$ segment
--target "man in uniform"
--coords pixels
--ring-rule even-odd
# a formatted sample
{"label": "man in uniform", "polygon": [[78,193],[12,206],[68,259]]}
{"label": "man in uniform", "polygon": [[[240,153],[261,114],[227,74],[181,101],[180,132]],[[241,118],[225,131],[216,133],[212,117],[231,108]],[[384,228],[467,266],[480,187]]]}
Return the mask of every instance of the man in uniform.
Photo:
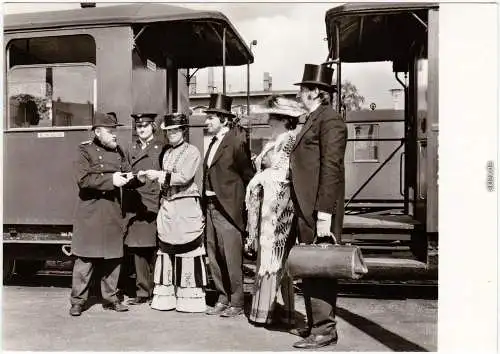
{"label": "man in uniform", "polygon": [[236,116],[231,111],[232,98],[221,94],[212,94],[210,99],[209,108],[205,111],[208,115],[206,122],[209,134],[213,136],[210,144],[205,154],[203,188],[203,203],[206,209],[206,226],[207,248],[210,269],[216,289],[219,295],[215,307],[207,311],[207,315],[219,315],[223,317],[233,317],[243,313],[242,239],[245,228],[245,195],[246,187],[254,174],[247,140],[245,134],[238,130],[229,128],[230,120]]}
{"label": "man in uniform", "polygon": [[[147,179],[144,183],[135,178],[123,188],[123,207],[126,214],[126,233],[125,244],[129,252],[133,255],[136,275],[136,296],[128,301],[128,305],[137,305],[147,303],[151,297],[153,288],[152,265],[156,244],[156,221],[159,205],[160,185],[156,182]],[[154,120],[157,115],[152,113],[144,113],[142,114],[132,114],[135,124],[136,133],[138,138],[130,145],[125,154],[126,171],[131,171],[135,175],[141,170],[161,170],[160,155],[164,144],[154,135],[156,129]]]}
{"label": "man in uniform", "polygon": [[102,297],[106,304],[105,308],[121,312],[129,310],[126,306],[121,304],[117,296],[117,286],[123,254],[123,235],[124,225],[120,201],[120,188],[128,182],[132,177],[122,172],[124,155],[117,143],[115,132],[116,127],[120,125],[112,115],[96,112],[94,116],[94,124],[92,128],[94,135],[93,141],[84,142],[79,145],[79,155],[76,165],[76,177],[79,190],[79,196],[72,238],[72,252],[76,257],[73,270],[70,315],[79,317],[88,298],[92,275],[96,272],[100,280]]}

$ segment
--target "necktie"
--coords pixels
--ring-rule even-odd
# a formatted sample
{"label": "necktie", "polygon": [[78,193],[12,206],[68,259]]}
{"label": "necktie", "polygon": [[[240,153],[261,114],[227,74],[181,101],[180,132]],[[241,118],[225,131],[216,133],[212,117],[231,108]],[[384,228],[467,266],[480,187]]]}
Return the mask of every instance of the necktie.
{"label": "necktie", "polygon": [[206,185],[208,173],[208,159],[214,144],[217,140],[217,136],[214,136],[211,141],[210,143],[204,159],[203,172],[203,191],[207,190],[206,189]]}
{"label": "necktie", "polygon": [[208,167],[208,159],[214,144],[218,140],[217,136],[214,136],[211,140],[211,141],[208,148],[206,155],[205,154],[204,165],[206,167]]}

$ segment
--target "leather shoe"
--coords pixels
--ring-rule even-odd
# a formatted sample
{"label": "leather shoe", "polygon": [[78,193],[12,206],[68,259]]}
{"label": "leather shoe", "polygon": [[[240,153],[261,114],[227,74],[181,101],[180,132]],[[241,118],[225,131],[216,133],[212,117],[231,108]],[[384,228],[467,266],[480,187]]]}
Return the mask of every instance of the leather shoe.
{"label": "leather shoe", "polygon": [[331,334],[321,335],[310,334],[309,336],[304,339],[293,344],[293,347],[301,349],[315,349],[327,346],[331,344],[336,344],[338,339],[337,331],[336,331]]}
{"label": "leather shoe", "polygon": [[206,313],[208,315],[219,315],[223,312],[228,308],[228,305],[219,302],[215,304],[216,305],[212,308],[207,310]]}
{"label": "leather shoe", "polygon": [[71,316],[80,316],[82,312],[82,305],[77,304],[73,304],[71,307],[69,312]]}
{"label": "leather shoe", "polygon": [[138,305],[150,302],[148,297],[135,297],[137,298],[130,299],[127,301],[127,305]]}
{"label": "leather shoe", "polygon": [[103,306],[104,309],[109,310],[113,310],[117,312],[125,312],[129,310],[128,307],[119,302],[114,302],[116,303],[112,303],[105,305],[107,306]]}
{"label": "leather shoe", "polygon": [[220,315],[222,317],[234,317],[244,313],[244,311],[242,307],[235,307],[231,306],[224,310]]}

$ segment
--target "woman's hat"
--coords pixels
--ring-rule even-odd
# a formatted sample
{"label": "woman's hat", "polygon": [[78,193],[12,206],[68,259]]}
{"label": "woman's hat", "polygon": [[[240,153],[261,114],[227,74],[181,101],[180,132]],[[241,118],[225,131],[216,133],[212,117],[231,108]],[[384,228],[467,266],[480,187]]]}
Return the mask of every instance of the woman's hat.
{"label": "woman's hat", "polygon": [[209,104],[209,108],[204,111],[206,113],[218,113],[226,116],[233,117],[237,116],[231,112],[232,99],[233,98],[219,93],[217,94],[211,94]]}
{"label": "woman's hat", "polygon": [[95,112],[93,121],[92,130],[98,127],[112,127],[123,126],[123,124],[118,124],[116,115],[113,115],[109,113]]}
{"label": "woman's hat", "polygon": [[298,102],[295,100],[286,98],[282,96],[278,95],[272,95],[266,99],[263,103],[253,108],[252,109],[252,113],[266,113],[270,115],[275,115],[274,119],[275,118],[279,118],[278,115],[284,118],[289,117],[298,117],[302,115],[307,113],[306,109]]}
{"label": "woman's hat", "polygon": [[135,121],[136,124],[141,123],[153,123],[157,115],[156,113],[138,113],[136,114],[131,114],[131,116]]}
{"label": "woman's hat", "polygon": [[302,81],[293,85],[305,86],[309,85],[316,86],[326,91],[331,92],[336,91],[337,88],[336,85],[332,85],[332,79],[334,70],[325,65],[305,64]]}
{"label": "woman's hat", "polygon": [[186,115],[182,113],[172,113],[164,116],[164,121],[161,123],[160,128],[165,130],[177,128],[188,125],[188,119]]}

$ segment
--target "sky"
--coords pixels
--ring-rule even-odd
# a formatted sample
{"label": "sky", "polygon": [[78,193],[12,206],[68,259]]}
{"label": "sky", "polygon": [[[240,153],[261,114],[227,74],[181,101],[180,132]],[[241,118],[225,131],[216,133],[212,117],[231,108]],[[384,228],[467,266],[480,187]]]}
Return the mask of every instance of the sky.
{"label": "sky", "polygon": [[[294,90],[298,88],[292,84],[301,79],[305,63],[319,64],[327,58],[326,28],[324,19],[326,11],[342,4],[333,2],[313,3],[199,3],[179,3],[178,5],[194,9],[219,11],[227,16],[247,44],[254,39],[258,44],[252,47],[255,59],[250,68],[251,77],[250,86],[252,91],[263,89],[264,72],[269,72],[272,78],[272,89],[277,90]],[[401,88],[393,76],[391,62],[381,63],[347,64],[342,65],[342,81],[349,80],[357,87],[360,94],[365,97],[364,109],[369,107],[370,103],[375,103],[377,108],[392,108],[394,105],[390,89]],[[25,12],[58,10],[80,8],[79,3],[51,3],[40,2],[36,3],[4,3],[4,14]],[[247,83],[247,66],[242,66],[226,68],[226,91],[246,91]],[[207,92],[208,82],[208,69],[202,69],[196,74],[197,92]],[[214,68],[214,84],[222,93],[222,68]],[[107,3],[97,2],[97,7],[110,6],[120,3]]]}

